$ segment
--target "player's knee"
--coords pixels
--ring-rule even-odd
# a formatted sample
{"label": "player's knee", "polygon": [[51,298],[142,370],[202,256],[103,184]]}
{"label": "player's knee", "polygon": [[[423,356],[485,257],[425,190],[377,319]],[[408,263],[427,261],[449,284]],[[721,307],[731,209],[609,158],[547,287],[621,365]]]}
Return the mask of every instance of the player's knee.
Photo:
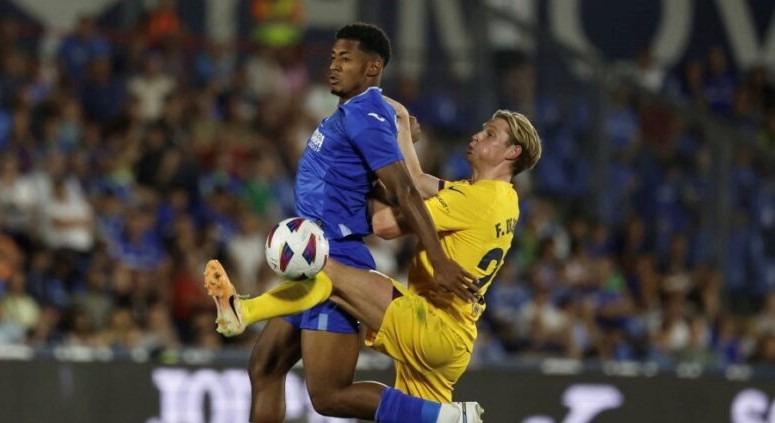
{"label": "player's knee", "polygon": [[251,384],[254,389],[262,384],[262,382],[268,380],[269,376],[268,369],[263,366],[253,365],[252,362],[248,369],[248,374]]}
{"label": "player's knee", "polygon": [[248,370],[249,378],[254,389],[274,379],[284,378],[286,373],[265,357],[258,355],[252,355],[249,361]]}
{"label": "player's knee", "polygon": [[309,394],[311,402],[315,411],[320,414],[326,416],[335,416],[338,414],[340,402],[336,400],[336,392],[328,390],[310,390]]}

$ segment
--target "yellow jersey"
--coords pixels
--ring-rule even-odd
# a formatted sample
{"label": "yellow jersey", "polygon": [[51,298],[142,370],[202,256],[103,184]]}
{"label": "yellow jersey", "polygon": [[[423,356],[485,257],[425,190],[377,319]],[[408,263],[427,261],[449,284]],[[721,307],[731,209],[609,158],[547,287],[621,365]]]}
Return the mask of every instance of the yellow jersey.
{"label": "yellow jersey", "polygon": [[425,251],[420,245],[410,265],[408,276],[410,291],[427,298],[430,303],[443,310],[449,317],[449,324],[459,330],[461,336],[469,343],[468,348],[470,352],[477,334],[476,323],[486,306],[483,300],[489,286],[500,267],[512,243],[516,224],[519,217],[518,194],[511,183],[497,180],[480,180],[473,183],[466,181],[447,182],[444,188],[435,196],[425,201],[438,232],[443,249],[449,257],[478,279],[480,302],[469,303],[454,294],[440,292],[432,279],[433,271]]}

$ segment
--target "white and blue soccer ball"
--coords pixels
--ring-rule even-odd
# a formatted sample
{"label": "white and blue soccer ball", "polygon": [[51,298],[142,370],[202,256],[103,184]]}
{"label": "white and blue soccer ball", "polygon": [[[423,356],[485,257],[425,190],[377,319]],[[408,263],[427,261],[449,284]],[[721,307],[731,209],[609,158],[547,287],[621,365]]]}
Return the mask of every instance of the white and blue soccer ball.
{"label": "white and blue soccer ball", "polygon": [[279,275],[287,279],[296,280],[308,279],[320,272],[325,264],[329,254],[329,245],[322,228],[312,221],[301,217],[293,217],[283,220],[275,225],[269,233],[265,243],[266,259],[270,267]]}

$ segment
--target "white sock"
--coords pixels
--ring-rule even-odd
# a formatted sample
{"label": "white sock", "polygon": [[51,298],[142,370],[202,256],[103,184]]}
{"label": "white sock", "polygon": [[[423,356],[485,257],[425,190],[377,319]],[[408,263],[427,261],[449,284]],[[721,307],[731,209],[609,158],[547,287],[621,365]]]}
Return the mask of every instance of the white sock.
{"label": "white sock", "polygon": [[436,423],[458,423],[460,419],[460,409],[451,404],[447,403],[442,403],[441,406],[438,418],[437,417]]}

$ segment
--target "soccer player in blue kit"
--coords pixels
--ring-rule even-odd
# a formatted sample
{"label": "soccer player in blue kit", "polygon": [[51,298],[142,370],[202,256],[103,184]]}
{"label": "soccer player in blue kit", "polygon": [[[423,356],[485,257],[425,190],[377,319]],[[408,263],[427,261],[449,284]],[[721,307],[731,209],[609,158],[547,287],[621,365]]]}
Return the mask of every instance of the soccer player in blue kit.
{"label": "soccer player in blue kit", "polygon": [[[375,263],[363,239],[371,232],[367,197],[378,179],[393,196],[407,222],[427,251],[434,270],[434,281],[440,287],[469,300],[476,289],[474,277],[445,255],[427,209],[409,174],[397,141],[396,110],[387,102],[378,88],[383,70],[390,57],[390,42],[382,30],[371,24],[358,23],[344,26],[337,32],[331,54],[329,81],[332,93],[341,99],[336,111],[322,121],[310,138],[298,165],[295,190],[297,214],[315,221],[322,226],[330,245],[330,256],[345,264],[362,269],[374,269]],[[362,401],[351,401],[352,395],[379,396],[383,386],[369,382],[352,383],[359,349],[358,322],[329,300],[301,314],[268,320],[254,347],[249,364],[252,393],[251,421],[257,423],[282,422],[285,410],[284,386],[286,375],[299,359],[303,359],[308,389],[314,409],[324,415],[345,415],[374,420],[373,410],[362,408]],[[430,423],[479,421],[464,417],[467,403],[440,404],[405,395],[387,406],[401,408],[404,421]],[[275,312],[286,301],[293,301],[304,289],[316,289],[320,284],[286,282],[259,298],[271,301]],[[240,332],[223,334],[231,336],[241,333],[245,325],[262,319],[260,305],[244,299],[240,304]],[[234,292],[210,292],[219,307],[233,307]]]}

